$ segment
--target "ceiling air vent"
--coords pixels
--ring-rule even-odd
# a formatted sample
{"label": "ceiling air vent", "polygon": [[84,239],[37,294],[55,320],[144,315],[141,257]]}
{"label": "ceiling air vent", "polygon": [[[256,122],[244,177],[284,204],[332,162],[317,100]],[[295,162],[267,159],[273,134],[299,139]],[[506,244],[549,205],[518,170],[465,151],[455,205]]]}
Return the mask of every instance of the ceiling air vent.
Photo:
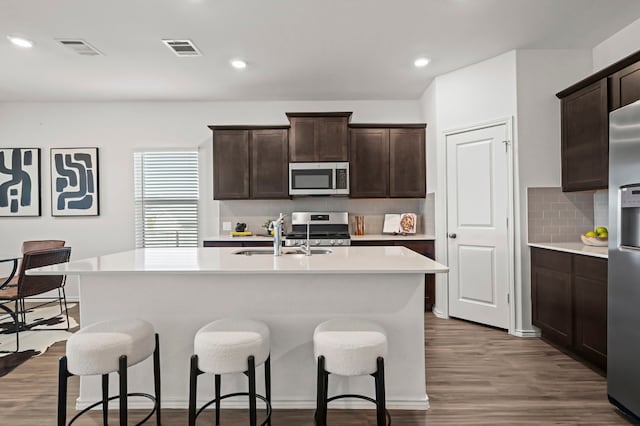
{"label": "ceiling air vent", "polygon": [[163,43],[173,51],[176,55],[181,57],[188,56],[202,56],[191,40],[162,40]]}
{"label": "ceiling air vent", "polygon": [[57,39],[57,41],[67,48],[69,48],[75,52],[80,55],[87,56],[98,56],[103,54],[88,43],[82,40],[78,39]]}

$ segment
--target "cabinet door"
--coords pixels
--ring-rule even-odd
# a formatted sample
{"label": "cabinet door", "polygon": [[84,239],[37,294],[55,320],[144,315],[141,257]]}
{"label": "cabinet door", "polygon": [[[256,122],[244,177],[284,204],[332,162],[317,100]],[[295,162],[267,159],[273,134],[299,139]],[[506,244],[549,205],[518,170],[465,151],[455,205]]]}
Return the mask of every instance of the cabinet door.
{"label": "cabinet door", "polygon": [[283,129],[268,129],[264,130],[251,130],[250,147],[251,158],[250,163],[251,177],[250,196],[254,199],[267,199],[288,198],[288,143],[287,130]]}
{"label": "cabinet door", "polygon": [[611,109],[613,110],[630,104],[640,99],[640,62],[637,62],[615,73],[611,77]]}
{"label": "cabinet door", "polygon": [[575,318],[576,332],[574,346],[577,353],[600,368],[606,371],[607,341],[607,261],[603,259],[591,258],[585,256],[575,255],[574,259],[575,273],[574,283],[575,303]]}
{"label": "cabinet door", "polygon": [[389,197],[418,197],[424,198],[426,195],[426,173],[425,150],[425,129],[390,129],[389,168]]}
{"label": "cabinet door", "polygon": [[316,118],[302,117],[290,117],[289,119],[291,124],[289,146],[289,157],[291,162],[308,162],[315,161],[315,122]]}
{"label": "cabinet door", "polygon": [[562,99],[562,143],[561,147],[562,167],[562,191],[570,191],[591,190],[608,188],[608,119],[607,80],[603,79],[574,93]]}
{"label": "cabinet door", "polygon": [[316,119],[315,126],[315,139],[314,144],[316,156],[315,161],[348,161],[348,119],[345,117],[327,117]]}
{"label": "cabinet door", "polygon": [[246,130],[213,130],[214,195],[214,199],[222,200],[225,199],[249,199],[249,132]]}
{"label": "cabinet door", "polygon": [[389,192],[389,129],[377,128],[378,129],[356,128],[350,130],[350,198],[366,198],[387,197]]}
{"label": "cabinet door", "polygon": [[544,337],[556,343],[566,347],[571,347],[573,339],[573,306],[572,277],[570,273],[556,271],[532,265],[532,310],[533,324],[540,328]]}

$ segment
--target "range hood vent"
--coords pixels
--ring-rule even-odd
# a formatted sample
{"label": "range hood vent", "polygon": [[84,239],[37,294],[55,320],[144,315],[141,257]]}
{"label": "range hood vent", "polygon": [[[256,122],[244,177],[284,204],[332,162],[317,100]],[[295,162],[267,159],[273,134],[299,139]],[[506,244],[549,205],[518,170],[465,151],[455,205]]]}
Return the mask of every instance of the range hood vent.
{"label": "range hood vent", "polygon": [[102,56],[102,53],[100,52],[84,40],[76,39],[57,39],[58,42],[80,55],[87,56]]}
{"label": "range hood vent", "polygon": [[178,56],[183,57],[187,56],[191,57],[196,56],[203,56],[200,52],[195,46],[191,40],[167,40],[163,39],[162,42],[172,51]]}

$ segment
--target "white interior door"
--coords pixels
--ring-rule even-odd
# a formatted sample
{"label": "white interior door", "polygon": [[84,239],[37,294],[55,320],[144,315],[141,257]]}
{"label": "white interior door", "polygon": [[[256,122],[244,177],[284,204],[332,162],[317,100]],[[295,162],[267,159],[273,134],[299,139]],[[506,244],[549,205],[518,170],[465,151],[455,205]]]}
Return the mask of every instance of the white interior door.
{"label": "white interior door", "polygon": [[447,159],[447,217],[449,280],[449,312],[451,316],[502,328],[509,329],[509,306],[508,302],[509,276],[509,259],[511,255],[507,222],[509,213],[509,183],[508,179],[510,147],[508,142],[506,123],[493,126],[447,135],[446,139]]}

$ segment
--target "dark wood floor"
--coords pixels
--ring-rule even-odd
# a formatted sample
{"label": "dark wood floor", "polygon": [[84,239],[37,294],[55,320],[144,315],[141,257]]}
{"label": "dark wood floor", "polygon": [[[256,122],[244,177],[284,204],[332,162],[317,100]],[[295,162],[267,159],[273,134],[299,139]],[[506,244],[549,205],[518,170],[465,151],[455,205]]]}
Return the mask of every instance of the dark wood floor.
{"label": "dark wood floor", "polygon": [[[597,373],[538,339],[527,339],[512,337],[501,331],[457,320],[441,320],[428,313],[425,317],[427,386],[431,407],[428,411],[392,411],[393,425],[404,426],[443,425],[514,425],[518,424],[545,425],[630,425],[606,400],[606,380]],[[64,351],[64,343],[58,343],[42,356],[30,360],[5,377],[0,378],[0,425],[23,426],[54,425],[56,409],[57,359]],[[373,410],[330,410],[330,424],[338,426],[375,425]],[[276,410],[273,415],[273,425],[299,426],[312,425],[312,410]],[[221,423],[225,426],[248,425],[247,418],[242,410],[223,410]],[[186,425],[186,410],[163,410],[163,425]],[[68,411],[73,414],[73,404],[78,392],[78,378],[71,378]],[[99,412],[74,423],[80,425],[100,425],[101,419]],[[213,424],[211,415],[204,414],[198,421],[198,425]],[[112,412],[111,424],[117,424],[117,412]],[[77,306],[73,315],[78,318]]]}

